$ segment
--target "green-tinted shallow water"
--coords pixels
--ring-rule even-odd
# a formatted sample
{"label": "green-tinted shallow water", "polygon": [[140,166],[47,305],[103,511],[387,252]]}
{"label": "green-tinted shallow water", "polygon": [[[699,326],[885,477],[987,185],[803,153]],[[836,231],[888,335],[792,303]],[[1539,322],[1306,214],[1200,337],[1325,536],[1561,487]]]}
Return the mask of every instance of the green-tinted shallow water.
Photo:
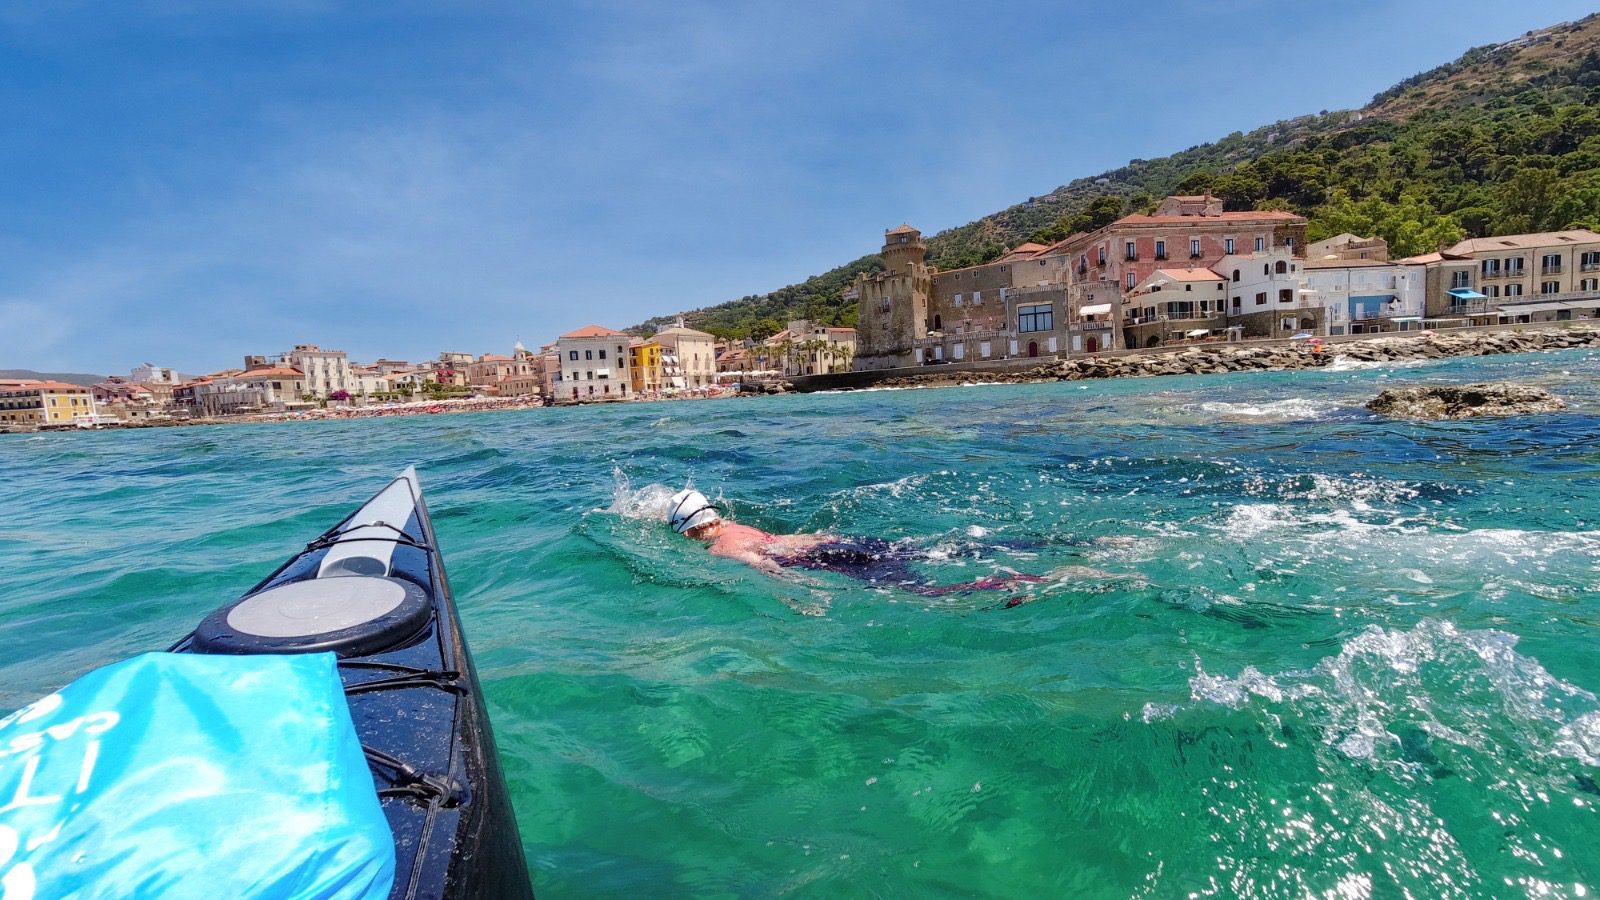
{"label": "green-tinted shallow water", "polygon": [[[543,896],[1585,896],[1600,885],[1600,353],[1574,352],[1357,370],[867,393],[352,422],[0,437],[0,711],[11,709],[99,664],[171,643],[412,462],[418,464],[490,706],[536,885]],[[1027,606],[984,611],[996,594],[928,598],[823,574],[816,585],[784,583],[708,555],[647,518],[650,499],[688,478],[760,527],[915,539],[934,552],[923,573],[940,582],[966,581],[1002,566],[1055,576]],[[1569,412],[1537,418],[1416,425],[1378,420],[1358,407],[1388,383],[1526,379],[1567,396]]]}

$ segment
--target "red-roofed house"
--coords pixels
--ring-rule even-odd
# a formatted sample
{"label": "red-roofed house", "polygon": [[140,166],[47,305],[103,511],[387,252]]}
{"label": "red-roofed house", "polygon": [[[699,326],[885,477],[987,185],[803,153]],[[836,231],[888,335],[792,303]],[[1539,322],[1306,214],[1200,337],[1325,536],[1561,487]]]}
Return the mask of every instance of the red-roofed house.
{"label": "red-roofed house", "polygon": [[560,366],[553,389],[555,403],[573,403],[632,399],[628,349],[632,336],[623,332],[597,325],[589,325],[561,335],[556,344]]}
{"label": "red-roofed house", "polygon": [[93,421],[94,405],[90,388],[80,385],[38,380],[0,381],[0,423],[56,425]]}

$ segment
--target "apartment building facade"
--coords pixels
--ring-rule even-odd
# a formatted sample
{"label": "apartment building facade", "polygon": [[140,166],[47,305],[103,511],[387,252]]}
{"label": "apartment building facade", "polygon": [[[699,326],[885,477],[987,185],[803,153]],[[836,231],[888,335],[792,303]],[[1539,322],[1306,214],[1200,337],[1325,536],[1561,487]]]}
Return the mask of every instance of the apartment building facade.
{"label": "apartment building facade", "polygon": [[553,394],[554,402],[574,403],[629,399],[633,398],[628,353],[631,336],[623,332],[597,325],[589,325],[560,336],[556,344],[559,366]]}
{"label": "apartment building facade", "polygon": [[349,360],[345,350],[324,350],[315,344],[296,345],[292,350],[277,356],[275,362],[279,367],[296,369],[303,374],[303,391],[325,401],[338,392],[343,392],[347,395],[357,395],[360,387],[353,382]]}
{"label": "apartment building facade", "polygon": [[711,334],[684,326],[681,319],[672,326],[660,329],[652,339],[662,347],[662,365],[678,370],[672,374],[663,373],[664,389],[700,390],[716,384],[716,338]]}
{"label": "apartment building facade", "polygon": [[94,420],[95,406],[91,389],[85,386],[52,381],[27,379],[0,381],[0,424],[67,425]]}

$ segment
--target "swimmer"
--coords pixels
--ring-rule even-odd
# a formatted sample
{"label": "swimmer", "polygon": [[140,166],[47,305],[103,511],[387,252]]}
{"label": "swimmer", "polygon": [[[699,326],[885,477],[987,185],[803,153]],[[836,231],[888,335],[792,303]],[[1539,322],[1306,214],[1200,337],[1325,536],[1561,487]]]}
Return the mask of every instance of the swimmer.
{"label": "swimmer", "polygon": [[1010,590],[1021,584],[1045,581],[1038,576],[1016,574],[989,577],[953,585],[928,585],[911,568],[910,561],[926,558],[926,554],[910,547],[876,538],[852,539],[824,533],[796,535],[775,535],[722,518],[719,508],[698,491],[686,489],[670,498],[668,520],[675,533],[708,544],[708,550],[714,555],[736,560],[772,575],[782,576],[788,568],[831,571],[865,582],[898,587],[923,596],[937,596],[981,590]]}

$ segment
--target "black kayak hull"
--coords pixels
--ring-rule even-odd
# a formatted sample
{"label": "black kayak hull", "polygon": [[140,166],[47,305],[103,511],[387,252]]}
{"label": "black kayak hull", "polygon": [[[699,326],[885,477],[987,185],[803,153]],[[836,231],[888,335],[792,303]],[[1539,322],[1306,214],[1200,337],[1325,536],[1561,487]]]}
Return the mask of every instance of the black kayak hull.
{"label": "black kayak hull", "polygon": [[396,874],[391,898],[532,897],[529,874],[476,671],[462,631],[431,522],[414,471],[409,468],[363,506],[318,538],[235,602],[218,610],[172,649],[183,653],[250,653],[336,652],[353,723],[367,755],[381,803],[395,840]]}

